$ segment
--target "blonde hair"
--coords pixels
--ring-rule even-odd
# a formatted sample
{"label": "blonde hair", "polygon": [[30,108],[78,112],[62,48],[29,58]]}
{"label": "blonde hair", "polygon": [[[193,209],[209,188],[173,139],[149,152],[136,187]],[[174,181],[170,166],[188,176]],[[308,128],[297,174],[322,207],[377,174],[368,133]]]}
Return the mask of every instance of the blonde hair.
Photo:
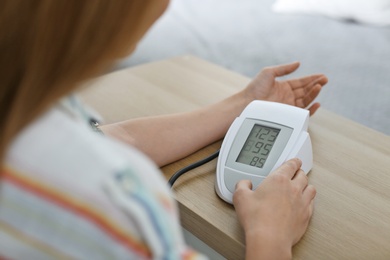
{"label": "blonde hair", "polygon": [[148,0],[1,0],[0,5],[0,49],[1,53],[0,64],[0,159],[4,156],[6,150],[13,138],[29,123],[60,98],[74,90],[81,82],[100,73],[135,45],[143,33],[136,25],[143,19],[149,19],[147,10],[152,1]]}

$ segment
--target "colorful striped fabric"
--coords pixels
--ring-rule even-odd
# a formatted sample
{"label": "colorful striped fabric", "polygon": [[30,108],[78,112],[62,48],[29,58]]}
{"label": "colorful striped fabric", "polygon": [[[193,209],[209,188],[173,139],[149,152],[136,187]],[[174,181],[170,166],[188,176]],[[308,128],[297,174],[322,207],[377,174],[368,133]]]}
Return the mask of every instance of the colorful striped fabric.
{"label": "colorful striped fabric", "polygon": [[204,257],[186,246],[180,228],[177,208],[165,180],[156,166],[142,154],[132,148],[93,132],[89,125],[91,114],[74,97],[64,100],[31,125],[16,138],[8,152],[5,163],[1,171],[0,204],[0,259],[204,259]]}

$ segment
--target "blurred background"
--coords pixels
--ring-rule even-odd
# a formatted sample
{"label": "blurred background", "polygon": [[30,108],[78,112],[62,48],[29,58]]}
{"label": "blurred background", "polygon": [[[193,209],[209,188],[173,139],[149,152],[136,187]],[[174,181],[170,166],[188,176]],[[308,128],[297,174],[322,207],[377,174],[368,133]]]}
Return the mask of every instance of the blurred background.
{"label": "blurred background", "polygon": [[340,5],[342,1],[310,0],[285,1],[265,0],[210,0],[206,1],[190,0],[171,0],[171,4],[165,14],[152,28],[139,45],[135,53],[118,64],[117,69],[186,54],[191,54],[252,78],[264,67],[296,61],[301,61],[301,68],[291,76],[296,77],[314,73],[325,73],[330,80],[318,98],[324,108],[384,133],[390,136],[390,27],[387,23],[390,18],[390,7],[389,0],[363,0],[364,8],[355,8],[359,1],[346,0]]}

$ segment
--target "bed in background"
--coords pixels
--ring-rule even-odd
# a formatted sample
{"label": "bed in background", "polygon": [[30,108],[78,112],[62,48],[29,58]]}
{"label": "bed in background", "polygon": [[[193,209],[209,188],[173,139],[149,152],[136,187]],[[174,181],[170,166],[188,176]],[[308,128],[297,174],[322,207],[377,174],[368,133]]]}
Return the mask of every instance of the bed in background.
{"label": "bed in background", "polygon": [[206,1],[188,0],[172,0],[169,9],[142,41],[133,55],[119,64],[118,68],[126,67],[185,54],[191,54],[251,77],[255,75],[262,67],[296,61],[301,61],[301,67],[293,76],[300,76],[320,72],[329,76],[329,82],[318,99],[325,108],[384,133],[390,136],[390,27],[371,23],[360,23],[355,18],[341,17],[334,19],[314,12],[310,15],[303,12],[290,12],[278,13],[273,10],[274,0],[210,0]]}

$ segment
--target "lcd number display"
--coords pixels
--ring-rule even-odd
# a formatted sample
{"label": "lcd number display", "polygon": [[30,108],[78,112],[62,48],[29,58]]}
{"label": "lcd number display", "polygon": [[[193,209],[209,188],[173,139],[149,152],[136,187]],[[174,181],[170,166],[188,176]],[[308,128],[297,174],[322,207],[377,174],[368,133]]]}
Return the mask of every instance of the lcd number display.
{"label": "lcd number display", "polygon": [[236,161],[237,162],[249,165],[260,168],[263,168],[264,165],[278,136],[280,132],[280,129],[273,128],[257,124],[255,124],[252,129],[243,147],[240,152]]}

